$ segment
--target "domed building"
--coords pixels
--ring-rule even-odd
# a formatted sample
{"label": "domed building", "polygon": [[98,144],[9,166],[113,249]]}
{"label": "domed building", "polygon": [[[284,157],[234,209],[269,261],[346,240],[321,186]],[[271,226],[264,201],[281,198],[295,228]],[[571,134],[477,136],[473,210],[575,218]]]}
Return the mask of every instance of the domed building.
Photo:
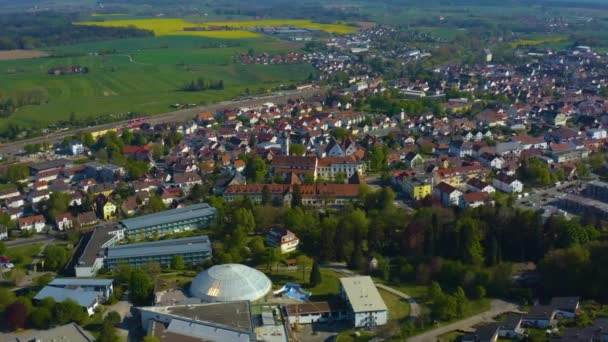
{"label": "domed building", "polygon": [[272,284],[269,278],[263,273],[257,270],[247,266],[239,264],[224,264],[214,266],[202,272],[196,276],[192,282],[190,289],[191,295],[200,299],[205,302],[225,302],[245,300],[254,301],[266,295],[271,289]]}

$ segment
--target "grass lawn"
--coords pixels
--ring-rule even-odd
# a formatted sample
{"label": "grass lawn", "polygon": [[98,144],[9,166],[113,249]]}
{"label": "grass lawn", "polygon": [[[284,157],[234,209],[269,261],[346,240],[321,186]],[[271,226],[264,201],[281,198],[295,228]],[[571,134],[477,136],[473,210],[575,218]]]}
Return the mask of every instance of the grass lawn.
{"label": "grass lawn", "polygon": [[181,274],[174,274],[166,275],[160,274],[157,279],[157,291],[162,291],[170,289],[179,288],[185,289],[185,287],[191,283],[193,277],[185,276]]}
{"label": "grass lawn", "polygon": [[355,331],[353,330],[348,330],[339,334],[336,338],[336,342],[366,342],[371,340],[374,336],[374,334],[369,332],[361,331],[357,331],[357,332],[359,336],[357,336]]}
{"label": "grass lawn", "polygon": [[410,306],[408,302],[401,298],[393,294],[379,288],[379,292],[388,308],[389,314],[389,320],[402,321],[409,317],[410,311]]}
{"label": "grass lawn", "polygon": [[16,185],[14,184],[0,184],[0,191],[2,191],[10,189],[15,189],[16,187]]}
{"label": "grass lawn", "polygon": [[34,257],[39,254],[43,245],[42,243],[35,243],[37,244],[32,244],[14,247],[8,248],[6,255],[16,267],[23,268],[27,268],[32,262]]}
{"label": "grass lawn", "polygon": [[[51,49],[58,56],[26,60],[0,61],[0,92],[9,94],[39,88],[46,96],[46,101],[39,105],[21,107],[9,117],[0,121],[0,131],[12,123],[25,127],[37,126],[44,127],[59,120],[70,120],[71,113],[82,118],[109,117],[129,111],[150,114],[169,112],[173,104],[196,104],[217,102],[241,96],[247,88],[254,93],[261,89],[265,90],[281,85],[287,85],[303,81],[316,70],[309,64],[271,65],[242,65],[237,57],[251,48],[257,53],[267,52],[271,54],[300,51],[302,44],[283,41],[271,38],[230,40],[224,44],[222,39],[212,43],[207,38],[168,36],[119,40],[82,44]],[[223,80],[225,88],[221,90],[210,90],[198,92],[186,92],[180,90],[184,85],[201,77],[208,81]],[[86,74],[54,76],[47,73],[50,68],[71,65],[87,66],[90,71]],[[110,54],[96,54],[105,51]]]}
{"label": "grass lawn", "polygon": [[438,341],[443,342],[450,342],[459,340],[460,337],[464,336],[464,334],[460,332],[454,331],[447,333],[438,337]]}
{"label": "grass lawn", "polygon": [[322,283],[314,287],[309,287],[308,283],[309,281],[310,270],[307,270],[303,279],[301,270],[291,271],[282,270],[278,271],[274,271],[270,274],[265,272],[272,281],[274,288],[278,289],[287,282],[292,282],[302,284],[304,290],[311,292],[311,301],[323,301],[336,298],[339,294],[340,283],[339,278],[343,276],[332,270],[321,269],[322,279]]}

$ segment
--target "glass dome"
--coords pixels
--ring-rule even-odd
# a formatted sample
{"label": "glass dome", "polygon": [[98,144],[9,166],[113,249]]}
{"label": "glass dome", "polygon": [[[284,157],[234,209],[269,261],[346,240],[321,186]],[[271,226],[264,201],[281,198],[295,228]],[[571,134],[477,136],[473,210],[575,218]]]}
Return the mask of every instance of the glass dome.
{"label": "glass dome", "polygon": [[239,264],[225,264],[214,266],[202,272],[196,276],[192,282],[190,289],[191,295],[197,297],[206,302],[224,302],[244,300],[254,301],[266,295],[270,290],[272,285],[270,280],[266,275],[259,271],[250,267]]}

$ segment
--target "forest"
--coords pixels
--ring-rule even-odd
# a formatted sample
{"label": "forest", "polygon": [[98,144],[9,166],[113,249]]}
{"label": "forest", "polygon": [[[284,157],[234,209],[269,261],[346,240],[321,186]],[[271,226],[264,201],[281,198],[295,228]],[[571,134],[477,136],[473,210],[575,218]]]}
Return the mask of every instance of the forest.
{"label": "forest", "polygon": [[55,46],[110,39],[118,39],[136,37],[153,36],[152,32],[131,28],[111,28],[91,26],[72,25],[77,18],[77,14],[65,14],[42,12],[44,13],[30,13],[4,14],[0,15],[0,21],[4,25],[0,35],[0,50],[49,48]]}

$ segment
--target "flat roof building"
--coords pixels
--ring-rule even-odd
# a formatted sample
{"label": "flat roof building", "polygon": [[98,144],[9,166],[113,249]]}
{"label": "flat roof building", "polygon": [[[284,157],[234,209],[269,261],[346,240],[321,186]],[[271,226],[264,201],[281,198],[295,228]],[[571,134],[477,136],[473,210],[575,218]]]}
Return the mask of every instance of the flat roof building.
{"label": "flat roof building", "polygon": [[52,298],[58,303],[69,299],[74,301],[84,309],[89,315],[93,315],[96,308],[99,304],[98,300],[99,294],[95,292],[49,286],[46,286],[39,291],[34,298],[36,300],[43,300],[47,298]]}
{"label": "flat roof building", "polygon": [[110,227],[99,227],[92,232],[83,236],[83,239],[88,239],[85,244],[83,249],[74,268],[76,277],[94,277],[101,268],[103,267],[105,255],[105,248],[119,241],[122,237],[121,231],[117,231]]}
{"label": "flat roof building", "polygon": [[155,236],[159,236],[187,231],[195,229],[205,228],[209,226],[215,217],[217,210],[206,203],[200,203],[180,208],[174,209],[124,220],[119,223],[124,229],[126,237],[133,238],[142,238]]}
{"label": "flat roof building", "polygon": [[81,342],[93,342],[97,340],[87,331],[79,325],[75,323],[70,323],[65,325],[59,326],[51,329],[35,331],[29,330],[17,332],[15,333],[2,335],[2,341],[7,342],[19,342],[42,341],[58,341]]}
{"label": "flat roof building", "polygon": [[351,319],[355,328],[364,327],[372,327],[386,324],[388,319],[388,309],[370,276],[358,276],[356,277],[340,278],[341,286],[341,295],[346,302],[351,314]]}
{"label": "flat roof building", "polygon": [[157,307],[146,307],[140,308],[142,324],[148,335],[156,336],[161,341],[214,341],[221,342],[226,341],[245,342],[257,340],[252,321],[250,306],[245,300],[240,302],[222,303]]}
{"label": "flat roof building", "polygon": [[112,295],[113,291],[113,279],[106,279],[84,278],[55,278],[47,285],[54,287],[72,289],[76,289],[84,291],[94,292],[100,294],[104,299],[108,299]]}
{"label": "flat roof building", "polygon": [[131,244],[112,246],[107,249],[107,255],[104,262],[106,267],[112,269],[116,268],[119,264],[124,263],[132,267],[144,267],[150,262],[158,262],[163,267],[170,267],[172,259],[176,256],[182,256],[185,265],[199,265],[212,256],[212,248],[210,240],[207,236],[192,237]]}

